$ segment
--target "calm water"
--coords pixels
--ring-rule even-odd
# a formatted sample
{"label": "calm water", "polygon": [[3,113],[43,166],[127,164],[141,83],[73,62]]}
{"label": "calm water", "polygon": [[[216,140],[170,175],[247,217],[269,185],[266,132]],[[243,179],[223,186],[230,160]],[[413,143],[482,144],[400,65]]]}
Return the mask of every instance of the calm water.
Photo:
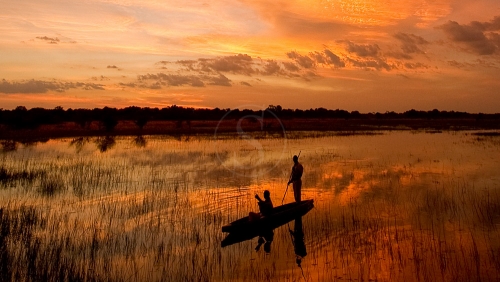
{"label": "calm water", "polygon": [[[18,280],[45,277],[66,280],[159,281],[349,281],[494,281],[500,278],[500,137],[479,138],[470,132],[448,132],[433,134],[422,132],[381,132],[373,135],[337,136],[309,133],[289,135],[286,139],[276,136],[183,136],[175,138],[154,136],[136,137],[60,139],[34,144],[15,144],[4,142],[0,158],[0,206],[3,210],[3,225],[13,222],[0,248],[6,255],[3,265],[11,269],[3,276]],[[302,218],[302,228],[293,221],[275,230],[271,241],[257,249],[259,237],[222,248],[222,226],[259,209],[253,195],[269,189],[275,206],[281,204],[292,164],[291,157],[299,153],[304,169],[302,199],[315,199],[315,207]],[[299,244],[289,231],[304,232],[303,249]],[[293,202],[291,186],[283,202]],[[17,225],[31,232],[19,232]]]}

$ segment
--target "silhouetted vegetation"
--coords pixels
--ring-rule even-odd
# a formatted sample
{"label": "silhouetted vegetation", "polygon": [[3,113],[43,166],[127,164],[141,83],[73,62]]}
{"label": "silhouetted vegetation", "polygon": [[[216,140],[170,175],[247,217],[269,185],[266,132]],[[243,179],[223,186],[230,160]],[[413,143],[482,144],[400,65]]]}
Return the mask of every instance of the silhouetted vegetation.
{"label": "silhouetted vegetation", "polygon": [[111,116],[105,116],[101,121],[102,124],[107,132],[111,132],[115,128],[118,123],[118,120]]}
{"label": "silhouetted vegetation", "polygon": [[189,125],[190,121],[197,120],[213,121],[223,119],[237,119],[245,117],[292,119],[325,119],[329,118],[338,119],[425,119],[429,120],[438,119],[495,119],[500,120],[500,113],[494,114],[472,113],[453,111],[440,111],[436,109],[429,111],[418,111],[414,109],[401,113],[392,112],[378,113],[361,113],[357,111],[348,111],[339,109],[333,110],[324,108],[306,109],[284,109],[279,105],[271,105],[265,110],[233,109],[225,108],[203,109],[187,108],[174,105],[163,108],[136,107],[134,106],[121,109],[107,107],[90,109],[71,109],[64,110],[61,106],[53,109],[33,108],[28,110],[25,106],[19,106],[13,110],[0,109],[0,124],[6,125],[12,129],[34,129],[44,124],[56,124],[66,122],[73,122],[85,128],[93,121],[100,121],[104,130],[112,131],[119,121],[127,120],[132,121],[141,129],[150,121],[174,121],[180,124],[184,122]]}
{"label": "silhouetted vegetation", "polygon": [[[265,110],[205,108],[198,109],[173,105],[163,108],[137,107],[133,106],[120,109],[107,107],[90,109],[65,109],[58,107],[51,109],[36,108],[28,109],[21,105],[12,110],[0,109],[0,139],[18,142],[31,142],[30,140],[48,140],[48,138],[67,137],[125,135],[180,134],[199,134],[233,132],[237,128],[246,132],[264,132],[268,134],[282,134],[294,131],[334,131],[351,133],[355,131],[392,130],[430,130],[437,132],[444,130],[461,130],[500,129],[500,113],[492,114],[431,110],[433,111],[418,111],[414,109],[402,113],[390,112],[363,113],[338,109],[333,110],[324,108],[306,109],[285,109],[278,105],[269,105]],[[1,141],[2,151],[14,151],[17,144],[9,141]]]}

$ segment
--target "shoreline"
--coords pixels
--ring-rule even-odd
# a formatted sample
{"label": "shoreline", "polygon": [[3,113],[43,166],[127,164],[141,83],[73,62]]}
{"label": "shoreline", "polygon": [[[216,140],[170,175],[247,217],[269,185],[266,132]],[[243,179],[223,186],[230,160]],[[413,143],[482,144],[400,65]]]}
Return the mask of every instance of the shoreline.
{"label": "shoreline", "polygon": [[443,131],[488,130],[500,130],[500,121],[493,119],[437,119],[433,120],[425,119],[286,119],[282,120],[270,119],[265,119],[261,121],[249,120],[242,120],[206,121],[202,120],[184,121],[150,121],[140,130],[133,121],[119,121],[113,130],[107,131],[96,121],[90,123],[83,128],[74,122],[68,122],[41,126],[36,129],[10,129],[4,125],[0,125],[0,140],[29,140],[79,137],[161,135],[179,135],[216,134],[221,133],[228,134],[260,133],[284,135],[290,132],[308,131],[327,132],[337,132],[341,135],[359,134],[363,132],[384,131],[399,131],[424,130],[430,133],[439,133]]}

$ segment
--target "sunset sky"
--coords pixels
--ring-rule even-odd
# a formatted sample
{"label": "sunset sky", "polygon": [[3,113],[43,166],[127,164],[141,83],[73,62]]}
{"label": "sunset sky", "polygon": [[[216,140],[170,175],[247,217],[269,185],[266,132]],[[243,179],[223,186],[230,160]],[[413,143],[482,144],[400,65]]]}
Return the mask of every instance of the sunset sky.
{"label": "sunset sky", "polygon": [[264,108],[271,104],[289,108],[326,108],[365,112],[378,112],[434,109],[489,113],[500,112],[500,1],[496,0],[273,0],[216,0],[206,1],[126,0],[1,0],[0,18],[0,108],[11,109],[17,106],[52,108],[58,106],[69,108],[119,107],[134,106],[162,108],[173,104],[194,107],[247,108]]}

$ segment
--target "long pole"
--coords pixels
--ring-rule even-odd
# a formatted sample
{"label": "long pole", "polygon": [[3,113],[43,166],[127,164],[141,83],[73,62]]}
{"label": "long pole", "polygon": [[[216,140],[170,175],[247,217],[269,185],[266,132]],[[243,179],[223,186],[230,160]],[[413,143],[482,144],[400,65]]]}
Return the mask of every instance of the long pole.
{"label": "long pole", "polygon": [[[287,187],[282,200],[282,205],[284,201],[284,199],[285,197],[289,187],[289,183],[292,178],[293,174],[293,172],[290,173],[289,181],[287,183]],[[297,160],[300,156],[301,152],[300,150],[298,155],[297,156]]]}

